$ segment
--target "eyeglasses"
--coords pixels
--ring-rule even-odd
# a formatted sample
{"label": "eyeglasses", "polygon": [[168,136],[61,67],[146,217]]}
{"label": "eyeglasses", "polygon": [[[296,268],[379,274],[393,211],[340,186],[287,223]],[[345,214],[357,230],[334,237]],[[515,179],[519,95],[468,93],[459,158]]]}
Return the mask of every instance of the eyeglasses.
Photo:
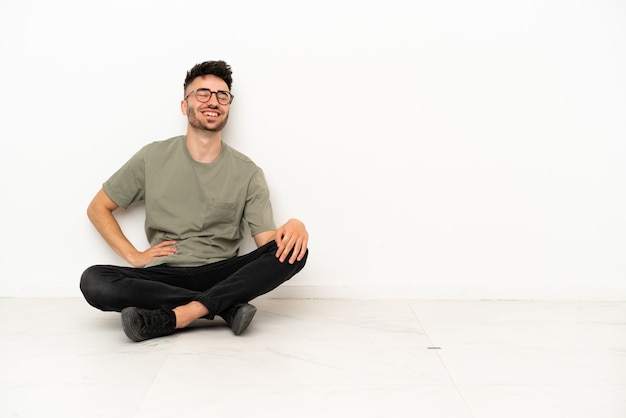
{"label": "eyeglasses", "polygon": [[223,105],[227,105],[231,103],[234,98],[232,94],[226,91],[220,91],[214,92],[209,89],[205,88],[200,88],[192,91],[184,97],[185,101],[191,94],[195,94],[197,100],[203,103],[208,102],[211,98],[214,93],[218,102]]}

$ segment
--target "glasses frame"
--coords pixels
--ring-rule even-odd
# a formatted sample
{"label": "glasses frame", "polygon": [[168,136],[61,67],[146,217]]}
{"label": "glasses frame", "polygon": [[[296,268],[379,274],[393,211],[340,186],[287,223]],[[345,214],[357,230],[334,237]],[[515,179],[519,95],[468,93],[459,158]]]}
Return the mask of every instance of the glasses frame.
{"label": "glasses frame", "polygon": [[[185,96],[183,100],[186,100],[190,95],[195,94],[196,98],[199,102],[204,103],[209,102],[215,93],[217,103],[224,105],[230,105],[234,99],[234,95],[230,92],[221,90],[217,91],[213,91],[207,88],[199,88],[190,92]],[[226,104],[221,102],[218,96],[219,93],[224,93],[229,96],[229,100]],[[204,92],[209,92],[209,96],[208,96],[207,100],[201,100],[196,93],[201,91]]]}

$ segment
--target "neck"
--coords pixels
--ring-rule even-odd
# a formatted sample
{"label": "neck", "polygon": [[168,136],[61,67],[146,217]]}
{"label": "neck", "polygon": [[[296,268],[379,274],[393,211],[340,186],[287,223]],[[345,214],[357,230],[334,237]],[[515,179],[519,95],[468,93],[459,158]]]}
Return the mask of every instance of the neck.
{"label": "neck", "polygon": [[202,132],[188,130],[186,138],[186,146],[192,158],[196,161],[204,163],[209,163],[214,161],[218,157],[221,150],[222,143],[221,138],[221,133],[219,132],[202,131]]}

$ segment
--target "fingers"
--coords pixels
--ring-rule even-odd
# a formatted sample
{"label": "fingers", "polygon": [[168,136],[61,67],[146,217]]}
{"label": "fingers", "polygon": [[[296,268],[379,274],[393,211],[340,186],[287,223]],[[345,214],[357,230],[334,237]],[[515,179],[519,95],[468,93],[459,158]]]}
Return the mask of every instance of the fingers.
{"label": "fingers", "polygon": [[167,240],[169,241],[164,241],[157,244],[152,247],[154,248],[158,247],[171,246],[176,246],[176,241],[174,240]]}
{"label": "fingers", "polygon": [[280,250],[280,248],[282,245],[283,241],[283,237],[285,234],[285,228],[281,226],[281,227],[276,230],[276,233],[275,240]]}
{"label": "fingers", "polygon": [[297,234],[286,232],[283,234],[277,234],[277,238],[276,241],[278,245],[278,249],[276,255],[280,262],[284,262],[291,252],[291,256],[288,261],[291,265],[297,261],[301,261],[306,253],[308,238],[306,234]]}
{"label": "fingers", "polygon": [[297,259],[297,261],[301,261],[304,256],[305,255],[307,246],[303,242],[302,240],[298,240],[295,246],[294,247],[291,258],[289,259],[289,263],[292,264],[296,262]]}
{"label": "fingers", "polygon": [[138,252],[128,259],[126,260],[134,267],[144,267],[150,262],[156,258],[169,256],[176,253],[176,241],[165,241],[151,247],[146,250],[142,252]]}
{"label": "fingers", "polygon": [[152,258],[163,257],[171,255],[176,253],[177,249],[176,248],[176,241],[164,241],[155,245],[147,250],[146,253]]}

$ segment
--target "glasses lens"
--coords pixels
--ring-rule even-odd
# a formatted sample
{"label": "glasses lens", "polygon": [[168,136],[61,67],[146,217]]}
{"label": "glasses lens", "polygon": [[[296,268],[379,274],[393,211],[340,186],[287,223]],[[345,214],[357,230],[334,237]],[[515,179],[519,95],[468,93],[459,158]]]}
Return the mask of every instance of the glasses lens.
{"label": "glasses lens", "polygon": [[225,105],[230,103],[230,99],[231,95],[227,92],[223,91],[220,91],[216,93],[217,99],[219,103]]}
{"label": "glasses lens", "polygon": [[196,94],[196,99],[201,102],[205,102],[208,101],[211,95],[211,91],[202,89],[200,89],[196,91],[195,96]]}
{"label": "glasses lens", "polygon": [[214,92],[218,102],[223,105],[229,104],[232,100],[232,95],[225,91],[212,92],[211,90],[205,89],[199,89],[195,91],[196,99],[201,102],[206,102],[210,100],[210,99]]}

